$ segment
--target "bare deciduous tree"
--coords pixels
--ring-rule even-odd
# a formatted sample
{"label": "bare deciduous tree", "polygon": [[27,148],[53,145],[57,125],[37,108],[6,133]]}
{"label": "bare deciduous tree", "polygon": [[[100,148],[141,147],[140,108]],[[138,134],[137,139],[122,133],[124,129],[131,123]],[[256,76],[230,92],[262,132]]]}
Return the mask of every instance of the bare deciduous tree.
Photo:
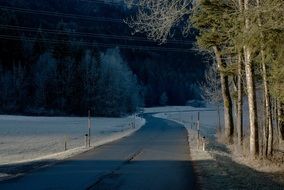
{"label": "bare deciduous tree", "polygon": [[[173,32],[175,28],[183,19],[188,18],[190,12],[190,8],[191,0],[141,0],[137,1],[133,0],[124,0],[130,6],[134,6],[138,8],[138,12],[135,16],[130,18],[126,20],[126,23],[133,29],[133,33],[147,33],[148,38],[163,43],[167,41],[168,37],[173,36]],[[185,25],[184,32],[187,33],[187,28]]]}
{"label": "bare deciduous tree", "polygon": [[210,103],[214,104],[219,105],[222,103],[222,94],[221,90],[220,77],[218,71],[218,70],[215,64],[213,64],[209,66],[205,72],[205,82],[203,82],[200,84],[200,88],[202,92],[202,95],[203,99],[204,99]]}
{"label": "bare deciduous tree", "polygon": [[216,64],[213,64],[209,66],[205,72],[205,82],[202,82],[199,86],[201,90],[203,99],[207,101],[212,104],[217,105],[218,117],[218,131],[221,132],[220,106],[222,103],[222,94],[220,81],[220,77]]}

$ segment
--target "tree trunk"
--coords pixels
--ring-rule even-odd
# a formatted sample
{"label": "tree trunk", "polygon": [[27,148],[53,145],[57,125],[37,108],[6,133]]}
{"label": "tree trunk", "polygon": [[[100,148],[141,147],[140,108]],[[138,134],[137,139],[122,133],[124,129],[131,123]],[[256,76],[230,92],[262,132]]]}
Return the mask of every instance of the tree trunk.
{"label": "tree trunk", "polygon": [[[270,97],[269,92],[267,78],[267,74],[266,65],[263,59],[262,60],[262,67],[263,71],[262,75],[263,79],[264,96],[265,110],[265,128],[268,128],[268,132],[267,153],[270,157],[272,155],[273,145],[273,130],[272,123],[271,106]],[[264,52],[265,51],[261,50],[262,57],[264,57]]]}
{"label": "tree trunk", "polygon": [[237,102],[237,132],[238,144],[240,148],[242,146],[243,138],[243,102],[243,97],[242,80],[242,73],[243,67],[242,58],[242,54],[240,51],[238,54],[238,71],[237,88],[238,97]]}
{"label": "tree trunk", "polygon": [[[271,102],[269,93],[268,80],[267,73],[267,69],[265,61],[265,54],[263,42],[264,40],[264,36],[262,32],[261,33],[261,41],[262,39],[261,48],[261,52],[260,50],[261,55],[262,75],[263,82],[264,98],[264,102],[265,110],[264,108],[265,118],[265,123],[264,121],[265,127],[265,131],[269,133],[265,135],[268,138],[264,139],[268,142],[266,144],[267,146],[267,155],[270,156],[272,155],[273,147],[273,132],[272,121]],[[260,28],[262,27],[261,18],[259,13],[258,18],[258,24]],[[260,5],[260,1],[258,0],[257,0],[257,6],[259,9]]]}
{"label": "tree trunk", "polygon": [[220,72],[220,76],[221,84],[222,94],[224,105],[224,113],[225,131],[225,137],[227,142],[232,143],[233,139],[233,132],[234,128],[233,123],[232,106],[232,102],[229,90],[229,85],[228,76],[225,75],[222,71],[222,70],[225,66],[221,59],[221,57],[219,49],[215,46],[216,47],[213,47],[215,53],[217,65]]}
{"label": "tree trunk", "polygon": [[[254,76],[253,67],[251,59],[251,53],[250,48],[246,45],[244,46],[245,62],[246,79],[247,85],[248,101],[249,107],[249,111],[250,131],[250,153],[252,157],[257,157],[259,153],[259,147],[258,130],[257,111],[256,100],[256,96],[254,80]],[[247,34],[250,29],[250,22],[248,17],[246,14],[245,19],[245,31]],[[244,0],[244,9],[245,11],[249,11],[249,0]]]}
{"label": "tree trunk", "polygon": [[220,106],[219,103],[217,107],[218,111],[217,109],[218,117],[218,132],[221,133],[222,132],[221,125],[220,112]]}
{"label": "tree trunk", "polygon": [[279,122],[278,117],[279,106],[278,101],[276,97],[274,100],[273,98],[273,109],[271,110],[273,110],[272,114],[273,113],[272,117],[273,119],[273,123],[274,121],[277,128],[278,141],[280,142],[281,138],[280,140],[280,130],[278,120]]}
{"label": "tree trunk", "polygon": [[266,115],[267,116],[266,106],[265,99],[265,93],[263,93],[263,142],[262,140],[263,144],[263,154],[261,154],[265,157],[267,157],[268,153],[268,126],[267,122],[268,122]]}
{"label": "tree trunk", "polygon": [[231,95],[233,103],[233,108],[234,108],[233,110],[234,126],[236,126],[237,120],[237,118],[238,114],[237,116],[238,104],[238,96],[237,98],[238,92],[238,76],[234,76],[232,81],[233,89],[233,95]]}
{"label": "tree trunk", "polygon": [[253,157],[257,156],[259,152],[258,137],[258,127],[257,114],[256,99],[255,86],[253,76],[253,70],[250,55],[250,50],[246,47],[244,48],[245,52],[245,63],[246,77],[247,85],[248,97],[249,111],[250,131],[250,152]]}
{"label": "tree trunk", "polygon": [[278,109],[277,107],[278,111],[277,110],[278,114],[278,119],[277,117],[278,121],[279,135],[279,140],[280,142],[284,140],[284,120],[283,122],[284,116],[284,104],[279,102],[278,100],[278,107],[277,105]]}

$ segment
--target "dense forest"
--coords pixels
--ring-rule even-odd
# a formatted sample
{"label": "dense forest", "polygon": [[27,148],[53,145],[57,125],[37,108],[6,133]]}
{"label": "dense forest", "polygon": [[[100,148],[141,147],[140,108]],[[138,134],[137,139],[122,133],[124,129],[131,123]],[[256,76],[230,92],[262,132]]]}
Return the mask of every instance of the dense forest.
{"label": "dense forest", "polygon": [[[201,80],[206,66],[192,48],[192,39],[188,37],[173,38],[167,45],[159,45],[147,39],[144,34],[132,36],[130,28],[123,21],[136,10],[129,9],[121,3],[98,1],[66,0],[62,1],[52,0],[40,0],[36,1],[30,0],[3,0],[0,4],[0,111],[4,113],[39,114],[50,115],[67,114],[80,115],[85,114],[87,109],[93,109],[96,115],[117,116],[133,112],[140,106],[171,105],[184,105],[188,100],[201,98],[196,83]],[[175,30],[181,33],[178,25]]]}
{"label": "dense forest", "polygon": [[[195,1],[179,0],[173,1],[139,0],[139,12],[127,23],[135,32],[146,33],[148,37],[161,43],[167,42],[178,23],[188,23],[182,26],[184,33],[188,33],[194,28],[197,32],[197,47],[211,57],[214,63],[207,71],[205,83],[202,87],[203,94],[206,100],[218,104],[222,103],[224,112],[224,128],[219,136],[224,143],[236,145],[237,152],[253,158],[272,158],[278,147],[284,139],[284,93],[283,89],[284,69],[283,59],[284,51],[283,47],[284,21],[284,0],[201,0]],[[127,0],[129,6],[135,7],[137,2],[133,0]],[[248,113],[249,123],[244,123],[244,112]]]}

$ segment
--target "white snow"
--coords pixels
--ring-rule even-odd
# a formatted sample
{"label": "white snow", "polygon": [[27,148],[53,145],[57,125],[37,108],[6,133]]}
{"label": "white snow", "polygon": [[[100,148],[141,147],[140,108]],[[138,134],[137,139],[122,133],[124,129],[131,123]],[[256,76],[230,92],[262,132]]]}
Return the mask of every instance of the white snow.
{"label": "white snow", "polygon": [[156,107],[144,108],[144,113],[156,113],[160,112],[158,113],[175,112],[182,112],[191,111],[189,112],[194,111],[200,111],[212,109],[214,110],[217,108],[213,107],[199,108],[197,108],[190,106],[167,106],[163,107]]}
{"label": "white snow", "polygon": [[[166,112],[170,109],[167,109],[167,111],[162,113],[158,113],[154,115],[156,117],[173,120],[174,121],[182,124],[188,129],[196,129],[196,124],[198,116],[198,111],[200,115],[200,128],[201,134],[208,136],[208,138],[214,138],[218,124],[218,114],[217,110],[212,107],[213,108],[197,108],[186,106],[184,106],[184,108],[180,107],[178,111],[179,112],[172,111],[174,112],[168,111],[170,112]],[[222,128],[224,123],[222,115],[224,114],[221,110],[220,115],[220,122]]]}
{"label": "white snow", "polygon": [[[42,160],[63,159],[87,150],[89,149],[85,147],[85,134],[89,132],[87,126],[88,120],[84,117],[40,117],[16,116],[0,115],[0,165],[15,163],[18,163]],[[92,147],[101,145],[124,137],[139,129],[145,122],[145,120],[138,117],[130,116],[123,118],[92,118],[91,135],[91,145]],[[67,146],[68,150],[64,152],[64,144],[65,138],[67,141]],[[132,126],[135,120],[135,128]]]}

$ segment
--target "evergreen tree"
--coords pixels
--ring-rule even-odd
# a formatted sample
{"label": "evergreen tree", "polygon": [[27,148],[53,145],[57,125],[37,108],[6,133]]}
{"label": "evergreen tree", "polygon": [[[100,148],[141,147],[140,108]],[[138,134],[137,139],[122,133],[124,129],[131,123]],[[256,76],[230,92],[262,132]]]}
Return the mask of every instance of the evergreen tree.
{"label": "evergreen tree", "polygon": [[168,99],[166,92],[163,92],[160,97],[160,101],[159,101],[161,106],[163,106],[167,105]]}
{"label": "evergreen tree", "polygon": [[48,50],[47,41],[47,39],[46,39],[44,34],[41,28],[42,27],[39,27],[37,33],[35,41],[33,45],[33,55],[37,58]]}

